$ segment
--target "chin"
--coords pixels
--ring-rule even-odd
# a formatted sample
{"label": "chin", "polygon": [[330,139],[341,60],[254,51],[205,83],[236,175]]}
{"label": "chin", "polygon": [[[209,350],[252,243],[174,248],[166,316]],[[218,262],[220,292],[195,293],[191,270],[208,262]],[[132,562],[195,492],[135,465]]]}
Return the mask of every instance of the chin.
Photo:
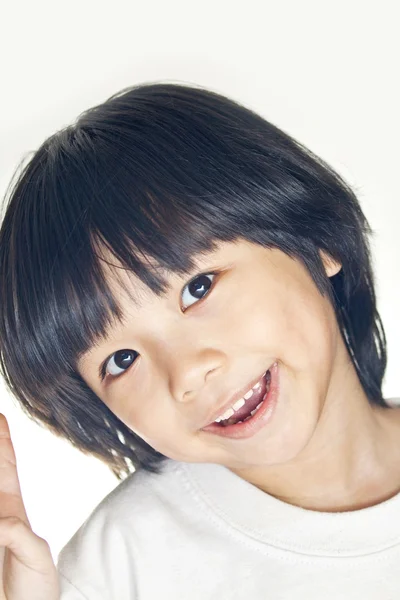
{"label": "chin", "polygon": [[317,421],[305,423],[296,422],[289,424],[287,422],[282,431],[269,435],[267,431],[264,436],[251,440],[247,440],[246,448],[243,446],[237,456],[231,456],[229,461],[232,468],[271,467],[281,465],[292,462],[302,455],[311,442],[317,425]]}

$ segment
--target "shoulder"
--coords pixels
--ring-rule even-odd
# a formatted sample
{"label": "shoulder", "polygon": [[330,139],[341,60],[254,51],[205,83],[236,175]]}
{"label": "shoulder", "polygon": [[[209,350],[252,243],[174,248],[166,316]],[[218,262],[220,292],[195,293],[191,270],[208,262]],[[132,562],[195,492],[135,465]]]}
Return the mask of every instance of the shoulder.
{"label": "shoulder", "polygon": [[104,535],[105,531],[121,528],[126,529],[134,520],[136,524],[143,518],[148,523],[148,517],[157,513],[161,507],[165,507],[169,497],[174,496],[176,490],[179,485],[179,471],[180,463],[168,460],[160,468],[160,473],[152,473],[148,471],[140,470],[131,474],[114,488],[94,509],[64,548],[61,553],[72,544],[79,544],[85,537],[90,539],[94,536]]}
{"label": "shoulder", "polygon": [[[160,472],[156,473],[140,470],[130,475],[102,500],[61,551],[58,558],[58,570],[66,585],[74,585],[89,598],[101,596],[105,589],[109,590],[112,581],[106,575],[114,572],[121,573],[126,565],[125,583],[133,577],[132,566],[136,563],[135,554],[141,552],[145,540],[155,540],[165,528],[166,524],[174,513],[174,505],[178,504],[182,487],[180,469],[180,463],[168,459],[160,468]],[[115,590],[116,597],[124,597],[120,593]]]}

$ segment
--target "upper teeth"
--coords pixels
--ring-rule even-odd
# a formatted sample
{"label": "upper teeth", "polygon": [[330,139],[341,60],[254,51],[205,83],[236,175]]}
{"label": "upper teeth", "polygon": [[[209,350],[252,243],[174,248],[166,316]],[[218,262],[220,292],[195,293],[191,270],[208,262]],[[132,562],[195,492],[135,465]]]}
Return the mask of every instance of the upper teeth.
{"label": "upper teeth", "polygon": [[[234,413],[236,411],[245,405],[245,401],[249,399],[253,394],[253,390],[257,389],[261,386],[260,379],[249,391],[245,393],[243,397],[236,402],[224,413],[216,419],[215,418],[215,422],[219,422],[226,419],[230,418]],[[263,376],[264,378],[265,372]]]}

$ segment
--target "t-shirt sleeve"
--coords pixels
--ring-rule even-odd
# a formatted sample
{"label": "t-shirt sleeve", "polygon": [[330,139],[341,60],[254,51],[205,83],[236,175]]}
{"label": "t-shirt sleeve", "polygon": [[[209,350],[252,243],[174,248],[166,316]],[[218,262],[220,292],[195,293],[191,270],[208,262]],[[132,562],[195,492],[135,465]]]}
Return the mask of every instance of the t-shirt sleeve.
{"label": "t-shirt sleeve", "polygon": [[[136,506],[145,507],[144,501],[132,487],[133,478],[127,478],[100,503],[59,553],[57,564],[61,588],[61,600],[135,600],[143,595],[139,592],[140,587],[139,574],[143,572],[141,560],[143,546],[137,524],[143,520],[141,510],[135,510]],[[144,520],[148,523],[147,514]]]}
{"label": "t-shirt sleeve", "polygon": [[119,514],[118,509],[113,515],[101,510],[87,520],[61,551],[58,557],[57,566],[61,587],[61,600],[134,600],[138,597],[137,590],[137,556],[134,544],[134,533],[115,516]]}
{"label": "t-shirt sleeve", "polygon": [[92,600],[81,593],[63,574],[59,572],[60,589],[61,593],[60,596],[60,600]]}

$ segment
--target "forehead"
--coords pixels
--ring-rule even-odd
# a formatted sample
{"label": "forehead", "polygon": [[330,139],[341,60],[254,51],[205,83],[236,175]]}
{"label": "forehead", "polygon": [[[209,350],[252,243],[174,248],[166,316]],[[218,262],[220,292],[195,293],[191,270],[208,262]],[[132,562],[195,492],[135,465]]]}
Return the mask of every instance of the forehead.
{"label": "forehead", "polygon": [[269,257],[272,261],[276,253],[282,254],[278,249],[266,249],[258,244],[239,238],[233,241],[225,242],[216,242],[213,249],[196,254],[192,258],[193,267],[184,273],[178,273],[164,267],[158,263],[150,256],[143,256],[143,260],[148,264],[150,270],[154,272],[165,283],[165,292],[154,293],[135,273],[125,267],[106,249],[102,249],[101,261],[103,273],[110,291],[117,300],[122,309],[126,306],[135,307],[137,312],[145,304],[167,295],[174,286],[181,285],[188,282],[188,279],[206,270],[227,267],[234,264],[238,265],[243,262],[254,267],[259,259]]}
{"label": "forehead", "polygon": [[164,267],[153,258],[149,256],[143,256],[143,260],[149,266],[149,270],[155,273],[165,284],[165,293],[155,294],[135,273],[125,267],[106,249],[102,249],[101,260],[102,269],[109,289],[120,305],[132,304],[138,310],[143,306],[144,302],[148,303],[150,299],[163,298],[176,284],[182,284],[190,277],[195,275],[203,269],[213,268],[237,260],[244,252],[246,243],[242,245],[237,242],[219,242],[212,250],[197,254],[192,257],[193,268],[185,273],[178,273]]}

